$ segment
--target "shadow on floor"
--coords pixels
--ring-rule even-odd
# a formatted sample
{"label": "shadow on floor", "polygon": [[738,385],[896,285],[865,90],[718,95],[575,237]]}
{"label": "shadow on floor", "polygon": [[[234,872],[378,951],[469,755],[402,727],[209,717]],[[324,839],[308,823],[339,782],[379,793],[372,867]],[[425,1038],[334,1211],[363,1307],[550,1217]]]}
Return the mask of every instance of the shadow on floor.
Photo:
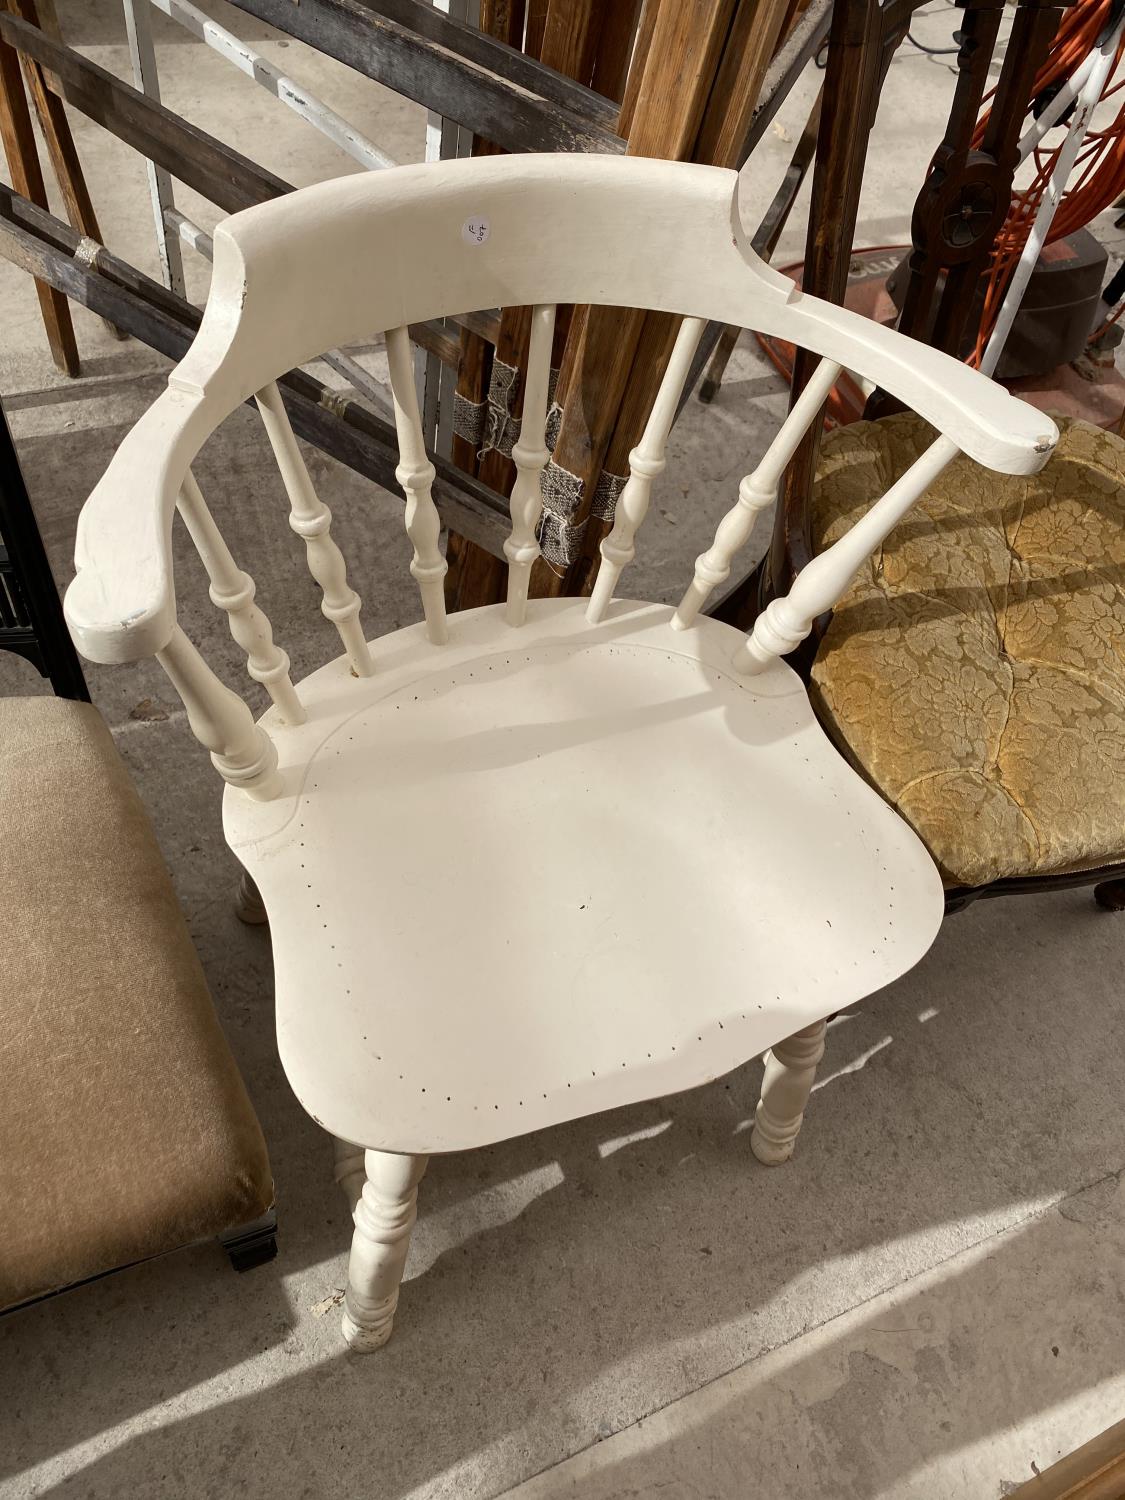
{"label": "shadow on floor", "polygon": [[[579,1122],[472,1154],[436,1159],[424,1184],[411,1267],[392,1344],[368,1359],[342,1351],[336,1307],[320,1317],[312,1310],[342,1284],[347,1225],[329,1179],[328,1144],[299,1114],[267,1124],[281,1192],[283,1255],[274,1265],[242,1278],[222,1274],[210,1249],[171,1258],[34,1309],[6,1329],[4,1386],[23,1390],[8,1451],[23,1469],[102,1431],[115,1447],[95,1458],[90,1449],[59,1493],[268,1493],[284,1479],[289,1494],[344,1494],[492,1494],[1008,1225],[1125,1160],[1125,1131],[1114,1109],[1123,1047],[1122,1025],[1106,1030],[1097,952],[1113,939],[1115,924],[1072,894],[1009,906],[1009,951],[1000,953],[982,907],[947,924],[937,948],[916,972],[835,1028],[799,1158],[781,1172],[756,1167],[745,1138],[760,1073],[755,1064],[704,1090]],[[1024,1369],[1023,1341],[1036,1348],[1026,1316],[1005,1321],[1006,1421],[1029,1415],[1048,1397]],[[1094,995],[1056,993],[1057,1004],[1033,1008],[1019,998],[1062,974],[1062,931],[1089,940]],[[1058,1369],[1051,1402],[1114,1373],[1111,1342]],[[956,1435],[935,1428],[931,1441],[950,1446],[1000,1420],[996,1402],[967,1397]],[[976,1005],[964,989],[967,969],[991,998]],[[1087,1288],[1098,1267],[1072,1264],[1070,1274]]]}

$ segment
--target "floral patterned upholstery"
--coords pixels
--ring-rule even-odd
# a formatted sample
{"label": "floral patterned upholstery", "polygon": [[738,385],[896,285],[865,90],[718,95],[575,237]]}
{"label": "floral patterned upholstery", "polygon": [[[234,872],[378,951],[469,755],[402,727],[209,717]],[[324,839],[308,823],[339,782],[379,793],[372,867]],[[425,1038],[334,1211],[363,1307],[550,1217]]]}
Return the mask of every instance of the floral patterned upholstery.
{"label": "floral patterned upholstery", "polygon": [[[1084,422],[1062,418],[1059,448],[1043,472],[1028,479],[990,473],[966,458],[956,459],[871,559],[838,605],[813,667],[811,692],[818,714],[849,758],[914,827],[933,855],[949,887],[1125,862],[1125,441]],[[933,438],[933,431],[912,414],[840,428],[825,438],[813,498],[813,541],[818,552],[844,533]]]}

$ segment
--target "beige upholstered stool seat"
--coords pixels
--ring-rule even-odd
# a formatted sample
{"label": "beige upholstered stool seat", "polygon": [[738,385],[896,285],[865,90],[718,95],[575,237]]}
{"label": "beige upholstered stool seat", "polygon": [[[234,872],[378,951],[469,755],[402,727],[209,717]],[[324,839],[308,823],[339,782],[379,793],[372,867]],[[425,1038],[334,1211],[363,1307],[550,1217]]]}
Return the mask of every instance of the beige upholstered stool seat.
{"label": "beige upholstered stool seat", "polygon": [[146,814],[98,711],[89,705],[50,698],[0,699],[0,911],[3,915],[0,968],[4,1013],[0,1049],[0,1308],[252,1221],[270,1206],[274,1192],[261,1130],[213,1009],[200,966]]}
{"label": "beige upholstered stool seat", "polygon": [[[942,474],[866,565],[837,607],[813,668],[812,693],[819,716],[853,763],[919,833],[951,887],[1088,868],[1125,861],[1125,441],[1081,421],[1060,419],[1061,441],[1046,468],[1029,478],[994,474],[961,458]],[[912,414],[842,428],[825,438],[813,502],[814,548],[821,551],[849,529],[869,505],[932,441],[933,431]]]}

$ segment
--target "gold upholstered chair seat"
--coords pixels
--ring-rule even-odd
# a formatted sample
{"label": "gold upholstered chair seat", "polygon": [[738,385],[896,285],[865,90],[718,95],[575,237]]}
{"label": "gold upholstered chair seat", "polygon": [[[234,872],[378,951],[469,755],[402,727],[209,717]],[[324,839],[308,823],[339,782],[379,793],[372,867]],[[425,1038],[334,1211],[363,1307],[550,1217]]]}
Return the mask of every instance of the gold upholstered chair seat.
{"label": "gold upholstered chair seat", "polygon": [[[849,759],[920,834],[950,886],[977,886],[1008,878],[1055,874],[1125,861],[1125,441],[1083,422],[1063,418],[1057,453],[1039,474],[1026,478],[993,474],[961,458],[943,473],[867,564],[837,607],[813,666],[811,690],[818,714]],[[813,543],[818,552],[840,537],[933,439],[933,431],[911,413],[839,429],[825,438],[813,498]]]}

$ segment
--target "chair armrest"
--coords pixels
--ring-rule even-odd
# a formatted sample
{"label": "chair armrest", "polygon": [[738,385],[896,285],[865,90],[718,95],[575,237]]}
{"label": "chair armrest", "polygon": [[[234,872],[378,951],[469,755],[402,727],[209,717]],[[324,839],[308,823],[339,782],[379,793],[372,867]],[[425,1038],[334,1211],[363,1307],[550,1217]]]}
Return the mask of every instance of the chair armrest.
{"label": "chair armrest", "polygon": [[1048,415],[1012,395],[991,378],[940,351],[856,313],[795,291],[778,322],[784,325],[779,335],[811,348],[889,391],[977,462],[996,472],[1026,475],[1040,471],[1058,443],[1058,430]]}
{"label": "chair armrest", "polygon": [[204,413],[202,392],[169,387],[127,435],[79,514],[75,548],[76,574],[64,596],[64,615],[77,648],[87,659],[104,663],[127,662],[155,654],[166,646],[176,625],[176,614],[171,543],[171,529],[178,493],[190,464],[214,421]]}

